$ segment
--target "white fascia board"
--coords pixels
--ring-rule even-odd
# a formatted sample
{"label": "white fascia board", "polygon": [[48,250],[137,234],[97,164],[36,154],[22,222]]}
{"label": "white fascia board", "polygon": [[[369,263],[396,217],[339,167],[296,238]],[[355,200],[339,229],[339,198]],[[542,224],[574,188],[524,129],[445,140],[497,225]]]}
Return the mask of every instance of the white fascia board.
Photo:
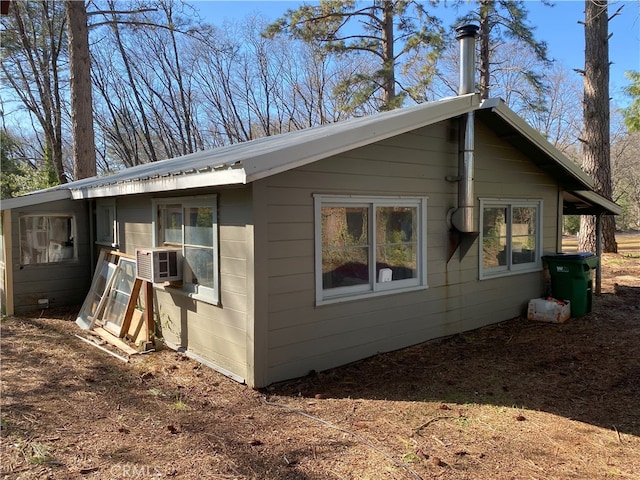
{"label": "white fascia board", "polygon": [[206,172],[196,172],[188,174],[174,175],[142,180],[131,180],[119,183],[100,185],[93,187],[74,189],[72,193],[74,199],[83,199],[109,197],[113,197],[125,195],[153,193],[192,189],[203,187],[211,187],[227,185],[239,185],[246,183],[246,175],[243,169],[236,168]]}
{"label": "white fascia board", "polygon": [[0,210],[6,210],[25,207],[35,205],[61,200],[70,199],[72,198],[71,192],[66,188],[60,188],[60,189],[29,194],[0,201]]}
{"label": "white fascia board", "polygon": [[274,151],[259,152],[242,162],[247,173],[247,183],[312,163],[316,161],[364,146],[473,111],[480,105],[479,95],[475,94],[468,94],[410,107],[408,107],[357,119],[351,122],[341,122],[324,126],[317,130],[309,129],[307,138],[300,136],[297,143],[285,146]]}
{"label": "white fascia board", "polygon": [[484,109],[490,109],[501,117],[518,131],[538,148],[552,158],[569,173],[575,177],[588,188],[593,189],[595,185],[594,180],[588,175],[575,163],[568,158],[523,119],[514,112],[499,98],[491,98],[483,101],[479,108]]}

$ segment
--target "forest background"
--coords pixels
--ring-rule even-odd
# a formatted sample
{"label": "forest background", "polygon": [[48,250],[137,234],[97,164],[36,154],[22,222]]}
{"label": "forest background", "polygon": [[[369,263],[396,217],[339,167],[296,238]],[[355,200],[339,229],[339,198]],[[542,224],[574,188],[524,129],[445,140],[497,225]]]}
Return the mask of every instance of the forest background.
{"label": "forest background", "polygon": [[[139,1],[98,0],[87,3],[97,172],[101,175],[134,165],[377,112],[389,107],[375,81],[382,68],[372,50],[331,48],[273,28],[277,19],[299,9],[303,2],[183,2],[175,0]],[[69,82],[69,52],[64,1],[15,2],[2,21],[1,121],[2,199],[74,179]],[[582,64],[557,60],[527,13],[533,5],[540,19],[540,2],[497,2],[491,41],[490,97],[500,97],[571,159],[580,164],[581,153],[584,38],[576,38],[579,19],[564,15],[569,2],[543,6],[555,25],[566,21],[566,38]],[[446,2],[409,2],[396,23],[395,107],[435,100],[457,94],[457,45],[453,26],[473,17],[483,2],[450,1]],[[639,2],[611,2],[609,7],[611,39],[628,38],[630,42],[614,43],[610,56],[617,73],[611,79],[611,157],[613,197],[625,210],[616,220],[617,229],[640,229],[640,135],[623,122],[622,109],[630,106],[637,77],[620,77],[620,64],[640,64]],[[363,22],[351,22],[348,33],[355,36],[366,33]],[[569,218],[565,228],[573,234],[578,225]],[[516,32],[517,19],[524,29]],[[518,20],[510,6],[517,6]],[[536,46],[545,48],[542,56]]]}

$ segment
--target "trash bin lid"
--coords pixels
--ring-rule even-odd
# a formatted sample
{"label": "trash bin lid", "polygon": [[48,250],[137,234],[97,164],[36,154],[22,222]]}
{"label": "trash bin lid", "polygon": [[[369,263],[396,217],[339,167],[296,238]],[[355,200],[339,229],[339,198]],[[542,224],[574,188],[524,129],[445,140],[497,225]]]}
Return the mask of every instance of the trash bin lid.
{"label": "trash bin lid", "polygon": [[555,259],[574,260],[581,260],[596,256],[591,252],[579,252],[577,253],[560,253],[544,255],[543,258]]}

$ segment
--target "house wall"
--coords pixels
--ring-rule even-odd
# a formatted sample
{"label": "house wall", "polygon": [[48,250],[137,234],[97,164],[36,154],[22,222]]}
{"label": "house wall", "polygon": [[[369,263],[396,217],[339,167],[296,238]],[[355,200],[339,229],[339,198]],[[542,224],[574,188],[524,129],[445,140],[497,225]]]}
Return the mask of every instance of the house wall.
{"label": "house wall", "polygon": [[[39,309],[38,299],[48,299],[50,307],[82,304],[90,285],[91,275],[89,244],[89,216],[87,203],[68,200],[61,200],[41,204],[13,209],[4,213],[11,215],[9,228],[11,239],[11,260],[6,259],[6,265],[11,265],[13,282],[12,286],[14,310],[17,314]],[[77,260],[55,263],[20,265],[19,217],[26,214],[37,215],[56,214],[75,215],[77,237],[73,239],[77,249]],[[8,292],[11,287],[5,286]]]}
{"label": "house wall", "polygon": [[[154,310],[158,327],[163,337],[170,346],[183,349],[190,355],[242,381],[247,375],[247,305],[248,301],[247,277],[253,267],[246,259],[252,255],[251,198],[251,188],[198,192],[203,195],[217,193],[218,205],[220,288],[221,305],[216,305],[194,300],[177,289],[154,285]],[[129,254],[135,254],[135,248],[148,248],[153,246],[153,227],[152,196],[118,197],[116,205],[116,214],[120,249]],[[184,192],[185,196],[197,195],[192,192]]]}
{"label": "house wall", "polygon": [[11,240],[11,211],[2,211],[0,214],[0,314],[5,315],[11,315],[14,313],[13,298],[13,272],[11,262],[11,252],[12,247]]}
{"label": "house wall", "polygon": [[[264,208],[268,220],[262,230],[256,227],[256,251],[263,248],[267,256],[264,271],[256,269],[256,299],[267,291],[267,339],[263,357],[267,369],[256,386],[307,374],[361,359],[379,352],[389,351],[512,318],[522,313],[529,299],[542,294],[542,273],[538,272],[480,281],[478,273],[479,252],[477,239],[462,261],[457,252],[447,264],[448,242],[447,212],[457,204],[457,185],[444,180],[447,175],[457,175],[458,153],[456,123],[443,122],[259,181],[265,199]],[[428,289],[315,307],[313,194],[392,195],[427,196],[427,273]],[[557,186],[519,152],[500,140],[485,126],[477,122],[475,168],[476,227],[478,223],[479,197],[528,198],[543,199],[543,239],[552,251],[555,247],[556,233]]]}

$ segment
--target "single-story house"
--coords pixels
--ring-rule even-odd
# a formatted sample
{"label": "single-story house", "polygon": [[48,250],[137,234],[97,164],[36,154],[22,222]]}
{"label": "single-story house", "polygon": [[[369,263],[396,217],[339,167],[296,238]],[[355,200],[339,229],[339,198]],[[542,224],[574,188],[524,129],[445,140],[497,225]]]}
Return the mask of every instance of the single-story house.
{"label": "single-story house", "polygon": [[442,100],[133,167],[108,176],[85,179],[2,202],[2,304],[7,314],[39,308],[40,304],[81,304],[90,286],[98,245],[133,254],[139,249],[168,246],[178,249],[182,258],[182,282],[154,284],[156,327],[166,344],[254,388],[372,356],[522,315],[529,300],[543,295],[543,254],[561,251],[562,213],[619,214],[621,208],[595,193],[593,181],[502,102],[470,93]]}

